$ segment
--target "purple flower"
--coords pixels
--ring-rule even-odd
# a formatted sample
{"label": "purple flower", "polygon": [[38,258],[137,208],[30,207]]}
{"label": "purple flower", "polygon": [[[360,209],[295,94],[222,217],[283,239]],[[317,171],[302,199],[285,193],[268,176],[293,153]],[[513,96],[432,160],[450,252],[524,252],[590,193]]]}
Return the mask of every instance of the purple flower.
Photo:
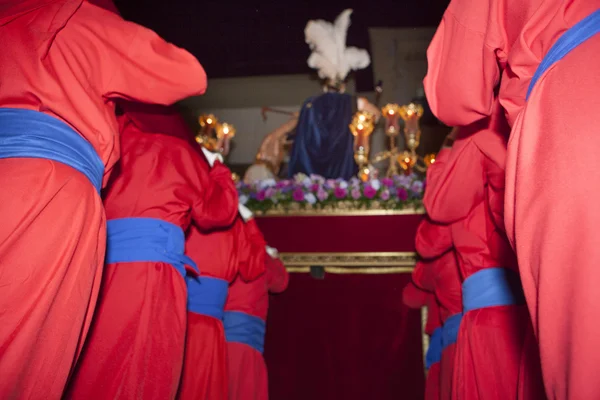
{"label": "purple flower", "polygon": [[300,202],[304,200],[304,192],[302,191],[303,190],[299,188],[293,191],[293,200],[297,202]]}
{"label": "purple flower", "polygon": [[369,199],[373,199],[375,196],[377,192],[377,190],[371,186],[370,185],[366,185],[364,189],[364,193],[365,197]]}
{"label": "purple flower", "polygon": [[336,187],[336,181],[332,179],[327,179],[325,183],[325,186],[330,189],[332,189]]}
{"label": "purple flower", "polygon": [[314,183],[316,184],[312,184],[310,190],[312,192],[316,192],[318,191],[320,186],[318,185],[320,184]]}
{"label": "purple flower", "polygon": [[270,187],[265,190],[265,198],[272,198],[275,194],[276,192],[274,188]]}
{"label": "purple flower", "polygon": [[336,187],[334,191],[334,194],[336,198],[341,199],[345,198],[347,195],[347,190],[344,188],[340,187]]}
{"label": "purple flower", "polygon": [[359,189],[357,188],[353,188],[351,191],[351,195],[353,199],[357,200],[361,197],[361,193]]}
{"label": "purple flower", "polygon": [[288,180],[284,180],[277,182],[275,186],[277,189],[281,189],[289,186],[292,183]]}
{"label": "purple flower", "polygon": [[257,193],[256,198],[259,201],[264,201],[266,196],[266,194],[265,190],[262,190]]}
{"label": "purple flower", "polygon": [[407,187],[409,186],[412,180],[413,179],[409,176],[403,175],[397,175],[396,178],[399,185]]}
{"label": "purple flower", "polygon": [[408,198],[408,193],[406,189],[402,187],[401,187],[397,189],[397,197],[402,201],[406,201]]}
{"label": "purple flower", "polygon": [[317,192],[317,198],[320,200],[318,201],[323,201],[327,199],[329,195],[328,194],[321,186]]}
{"label": "purple flower", "polygon": [[380,194],[380,198],[385,201],[389,200],[390,196],[390,193],[388,189],[384,189]]}
{"label": "purple flower", "polygon": [[383,178],[382,181],[383,185],[386,187],[390,188],[394,187],[394,180],[391,178]]}
{"label": "purple flower", "polygon": [[411,189],[413,192],[420,193],[423,189],[423,183],[420,181],[414,181],[412,184]]}

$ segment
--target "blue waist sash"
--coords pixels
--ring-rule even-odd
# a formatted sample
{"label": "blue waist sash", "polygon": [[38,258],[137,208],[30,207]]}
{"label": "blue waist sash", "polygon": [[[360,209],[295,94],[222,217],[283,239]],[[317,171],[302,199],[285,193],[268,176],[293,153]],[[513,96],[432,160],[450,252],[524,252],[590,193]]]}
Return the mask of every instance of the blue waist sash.
{"label": "blue waist sash", "polygon": [[185,279],[186,273],[185,264],[197,269],[195,262],[184,254],[185,246],[185,236],[183,230],[178,226],[162,220],[153,218],[124,218],[107,220],[107,245],[106,264],[133,262],[163,262],[171,264]]}
{"label": "blue waist sash", "polygon": [[223,321],[226,339],[229,342],[236,342],[248,345],[262,354],[264,350],[264,344],[266,328],[266,323],[261,318],[241,312],[231,311],[224,312]]}
{"label": "blue waist sash", "polygon": [[452,344],[456,343],[460,324],[462,320],[463,314],[459,313],[460,314],[455,314],[446,319],[443,325],[442,330],[442,351]]}
{"label": "blue waist sash", "polygon": [[91,144],[65,123],[56,118],[40,112],[24,109],[0,108],[0,159],[13,158],[41,158],[56,161],[71,167],[85,175],[100,193],[104,171],[104,164]]}
{"label": "blue waist sash", "polygon": [[435,329],[430,337],[429,346],[425,356],[426,366],[429,370],[431,366],[441,360],[442,348],[442,327]]}
{"label": "blue waist sash", "polygon": [[600,10],[597,10],[566,31],[562,35],[554,44],[545,56],[536,71],[531,81],[527,92],[526,99],[528,99],[536,83],[541,77],[550,67],[563,58],[575,48],[584,42],[600,32]]}
{"label": "blue waist sash", "polygon": [[472,310],[496,306],[515,305],[525,304],[525,300],[519,276],[515,271],[504,268],[486,268],[468,277],[462,284],[463,310],[465,313]]}
{"label": "blue waist sash", "polygon": [[202,276],[198,277],[187,276],[186,281],[188,292],[188,300],[187,307],[190,312],[210,316],[219,320],[223,320],[224,306],[227,298],[228,290],[228,282],[222,279]]}

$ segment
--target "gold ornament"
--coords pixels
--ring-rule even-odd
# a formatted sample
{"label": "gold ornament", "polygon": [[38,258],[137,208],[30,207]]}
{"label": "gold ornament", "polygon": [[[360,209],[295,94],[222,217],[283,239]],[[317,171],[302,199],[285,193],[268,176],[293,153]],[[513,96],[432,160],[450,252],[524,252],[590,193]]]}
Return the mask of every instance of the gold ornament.
{"label": "gold ornament", "polygon": [[426,167],[428,167],[432,164],[435,163],[436,158],[436,154],[432,153],[432,154],[426,154],[423,160]]}

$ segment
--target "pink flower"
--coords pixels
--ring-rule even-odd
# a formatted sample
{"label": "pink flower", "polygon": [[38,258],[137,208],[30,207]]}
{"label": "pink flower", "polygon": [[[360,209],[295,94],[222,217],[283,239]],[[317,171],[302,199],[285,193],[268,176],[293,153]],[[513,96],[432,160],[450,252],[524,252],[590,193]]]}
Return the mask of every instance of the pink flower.
{"label": "pink flower", "polygon": [[380,181],[384,184],[383,185],[389,188],[394,187],[394,180],[391,178],[384,178]]}
{"label": "pink flower", "polygon": [[400,200],[405,201],[408,199],[408,193],[406,189],[402,187],[399,187],[397,190],[397,196]]}
{"label": "pink flower", "polygon": [[310,189],[313,193],[318,191],[320,186],[319,185],[319,184],[314,183],[316,184],[312,184]]}
{"label": "pink flower", "polygon": [[377,192],[372,186],[368,185],[364,187],[364,193],[365,197],[369,199],[373,199],[375,196]]}
{"label": "pink flower", "polygon": [[264,201],[266,196],[266,192],[263,190],[262,190],[257,193],[256,197],[258,201]]}
{"label": "pink flower", "polygon": [[353,188],[351,191],[351,195],[353,199],[358,200],[361,196],[360,190],[357,188]]}
{"label": "pink flower", "polygon": [[265,198],[271,198],[275,195],[276,191],[271,187],[270,187],[266,189],[265,194]]}
{"label": "pink flower", "polygon": [[328,198],[328,194],[323,188],[319,188],[319,189],[317,192],[317,197],[319,201],[323,201],[327,199]]}
{"label": "pink flower", "polygon": [[346,188],[336,187],[334,191],[334,194],[336,198],[341,199],[346,197],[347,195],[347,190],[345,189]]}
{"label": "pink flower", "polygon": [[389,190],[385,189],[380,193],[380,198],[385,201],[389,200],[390,196],[390,194]]}
{"label": "pink flower", "polygon": [[293,197],[294,201],[299,202],[304,200],[304,192],[300,189],[295,189],[293,193]]}

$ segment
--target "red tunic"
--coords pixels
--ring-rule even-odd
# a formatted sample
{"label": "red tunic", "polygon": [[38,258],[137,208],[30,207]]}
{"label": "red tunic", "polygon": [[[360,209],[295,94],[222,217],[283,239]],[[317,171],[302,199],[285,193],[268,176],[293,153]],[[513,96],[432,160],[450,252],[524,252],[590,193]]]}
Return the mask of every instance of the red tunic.
{"label": "red tunic", "polygon": [[[265,273],[255,280],[247,283],[239,277],[231,284],[225,310],[230,311],[242,312],[259,318],[266,322],[268,309],[269,293],[280,293],[286,289],[289,277],[284,265],[280,260],[266,256],[264,260],[265,264]],[[253,348],[246,344],[235,342],[227,342],[227,351],[229,378],[229,400],[268,400],[268,378],[266,366],[262,354]]]}
{"label": "red tunic", "polygon": [[[0,311],[2,322],[0,326],[0,398],[60,398],[69,375],[86,337],[98,294],[105,248],[105,215],[100,198],[83,174],[63,164],[43,159],[0,159],[0,220]],[[0,107],[37,110],[63,121],[93,145],[108,172],[119,157],[118,128],[110,98],[122,97],[169,104],[188,96],[202,93],[206,86],[204,70],[190,54],[165,42],[152,32],[82,0],[34,1],[15,1],[1,0],[0,5]]]}
{"label": "red tunic", "polygon": [[[416,241],[416,249],[420,255],[429,261],[433,282],[433,293],[438,304],[440,317],[442,324],[451,316],[462,312],[462,299],[461,280],[456,256],[453,246],[450,226],[435,223],[428,218],[421,223],[417,232]],[[450,344],[443,350],[440,365],[440,398],[449,399],[451,395],[454,370],[455,352],[456,344]],[[448,153],[445,149],[437,158],[444,161]],[[416,270],[415,282],[419,284],[421,278]],[[428,191],[433,189],[429,186]]]}
{"label": "red tunic", "polygon": [[[598,122],[597,104],[598,78],[596,73],[600,43],[597,36],[584,43],[556,65],[539,81],[524,111],[526,93],[530,80],[543,57],[563,32],[600,7],[600,1],[529,0],[525,1],[497,0],[480,1],[452,0],[428,53],[430,70],[425,81],[427,96],[435,114],[447,124],[467,124],[490,113],[496,87],[501,76],[499,98],[513,125],[506,168],[506,224],[508,236],[518,253],[522,284],[539,342],[547,395],[557,399],[600,397],[600,388],[593,375],[600,358],[591,332],[599,331],[597,319],[590,316],[597,307],[595,291],[588,286],[594,281],[596,246],[593,239],[598,218],[588,182],[593,182],[597,171],[588,160],[596,153],[587,135],[582,143],[577,135],[596,129]],[[563,265],[577,265],[578,276]],[[473,77],[466,82],[464,76]]]}
{"label": "red tunic", "polygon": [[[435,299],[435,295],[418,287],[411,281],[403,290],[403,301],[409,308],[418,308],[427,307],[427,318],[425,328],[425,333],[431,337],[434,331],[442,326],[439,311],[439,305]],[[432,364],[427,372],[425,387],[425,400],[439,400],[441,393],[440,389],[441,377],[441,363],[437,362]],[[416,268],[420,268],[419,263]]]}
{"label": "red tunic", "polygon": [[[448,159],[441,163],[436,162],[429,170],[436,177],[430,180],[424,202],[431,217],[439,222],[451,224],[453,242],[457,253],[461,275],[465,279],[480,270],[486,268],[504,267],[512,269],[517,268],[514,256],[503,231],[503,210],[505,139],[499,120],[495,119],[491,122],[486,122],[461,130]],[[528,314],[525,306],[500,306],[473,310],[465,313],[461,323],[456,349],[455,368],[453,383],[453,398],[460,399],[477,394],[477,398],[488,399],[513,399],[518,390],[520,369],[523,362],[527,362],[525,357],[524,336],[528,328]],[[482,124],[488,124],[496,129],[481,129]],[[495,118],[501,118],[498,111]]]}
{"label": "red tunic", "polygon": [[[246,223],[239,216],[230,228],[216,230],[191,228],[186,241],[186,252],[197,264],[203,276],[220,279],[230,283],[239,274],[247,281],[254,280],[264,272],[264,259],[260,260],[264,255],[264,250],[257,253],[256,248],[265,249],[264,240],[258,241],[252,231],[257,229],[253,220]],[[228,399],[227,358],[225,339],[222,321],[212,317],[188,311],[188,320],[184,366],[179,395],[182,400],[193,400],[204,399],[209,400]]]}
{"label": "red tunic", "polygon": [[[107,264],[98,306],[89,339],[69,392],[70,399],[171,399],[175,397],[180,378],[185,345],[187,289],[184,279],[171,265],[163,262],[131,262]],[[121,128],[123,152],[118,174],[114,175],[106,194],[105,205],[108,219],[135,217],[157,218],[181,227],[185,231],[192,223],[207,229],[230,224],[237,214],[237,193],[226,167],[219,164],[209,172],[205,163],[190,144],[178,137],[177,122],[179,117],[175,112],[170,117],[175,123],[167,134],[151,133],[140,128],[149,128],[142,112],[132,112],[121,117]]]}

